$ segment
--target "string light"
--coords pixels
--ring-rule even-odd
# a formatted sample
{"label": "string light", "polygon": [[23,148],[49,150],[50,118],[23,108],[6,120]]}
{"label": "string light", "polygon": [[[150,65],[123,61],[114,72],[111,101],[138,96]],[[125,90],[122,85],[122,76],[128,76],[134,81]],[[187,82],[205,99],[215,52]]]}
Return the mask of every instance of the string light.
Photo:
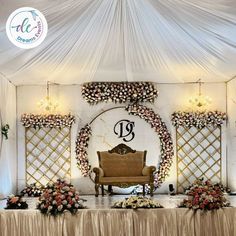
{"label": "string light", "polygon": [[38,106],[47,113],[53,113],[57,109],[59,105],[57,101],[53,100],[50,96],[50,83],[51,82],[47,81],[47,93],[46,97],[38,102]]}
{"label": "string light", "polygon": [[209,96],[204,96],[201,91],[201,87],[202,83],[200,78],[197,82],[199,86],[199,91],[197,96],[193,97],[190,98],[189,101],[192,106],[199,108],[199,109],[204,108],[208,105],[211,104],[212,100]]}

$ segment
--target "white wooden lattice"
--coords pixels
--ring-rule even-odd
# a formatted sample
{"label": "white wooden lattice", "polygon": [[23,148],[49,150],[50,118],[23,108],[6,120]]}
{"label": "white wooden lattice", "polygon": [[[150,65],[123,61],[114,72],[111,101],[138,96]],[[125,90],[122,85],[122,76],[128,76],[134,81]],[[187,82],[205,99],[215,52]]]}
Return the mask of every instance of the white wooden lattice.
{"label": "white wooden lattice", "polygon": [[71,158],[70,135],[70,128],[66,127],[60,129],[58,128],[44,128],[38,129],[30,128],[26,128],[25,136],[26,144],[26,184],[28,185],[33,183],[37,183],[41,185],[44,185],[52,181],[56,181],[58,178],[70,180],[71,166]]}
{"label": "white wooden lattice", "polygon": [[186,128],[181,126],[176,129],[176,136],[177,158],[177,191],[180,193],[197,179],[202,177],[206,180],[210,180],[214,182],[221,182],[222,169],[221,166],[221,127],[213,127],[211,126],[200,129],[194,128],[196,127]]}

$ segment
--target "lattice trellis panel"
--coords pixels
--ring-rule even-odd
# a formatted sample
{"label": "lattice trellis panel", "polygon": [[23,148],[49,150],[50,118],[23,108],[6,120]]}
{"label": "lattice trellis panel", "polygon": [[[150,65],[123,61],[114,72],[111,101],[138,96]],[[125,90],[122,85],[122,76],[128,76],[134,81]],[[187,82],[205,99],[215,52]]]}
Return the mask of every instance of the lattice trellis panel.
{"label": "lattice trellis panel", "polygon": [[202,177],[206,180],[210,180],[214,182],[221,182],[222,169],[221,164],[222,155],[221,140],[221,127],[213,127],[211,126],[200,129],[194,128],[196,127],[186,128],[181,126],[176,129],[176,137],[177,159],[177,191],[180,193],[197,179]]}
{"label": "lattice trellis panel", "polygon": [[38,183],[44,185],[52,181],[56,181],[58,178],[70,180],[71,170],[71,132],[69,127],[60,128],[40,128],[42,129],[27,128],[25,129],[26,151],[26,184]]}

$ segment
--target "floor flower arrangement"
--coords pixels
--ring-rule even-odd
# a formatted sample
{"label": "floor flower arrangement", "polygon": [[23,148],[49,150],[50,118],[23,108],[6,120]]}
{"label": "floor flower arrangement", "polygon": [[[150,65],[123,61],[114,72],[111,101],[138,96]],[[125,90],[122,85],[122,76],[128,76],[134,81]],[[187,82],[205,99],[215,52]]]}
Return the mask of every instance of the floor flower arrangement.
{"label": "floor flower arrangement", "polygon": [[61,214],[66,211],[68,211],[74,214],[76,213],[78,209],[82,209],[85,208],[80,201],[79,193],[76,191],[73,185],[62,180],[57,180],[57,182],[52,184],[48,184],[45,188],[42,194],[39,198],[39,202],[37,206],[37,209],[39,209],[41,213],[55,216]]}
{"label": "floor flower arrangement", "polygon": [[42,186],[38,186],[36,183],[32,183],[34,184],[31,184],[27,186],[20,192],[22,196],[34,197],[38,197],[42,195],[43,191],[44,188]]}
{"label": "floor flower arrangement", "polygon": [[186,193],[188,197],[188,199],[184,199],[182,203],[181,203],[179,207],[184,207],[195,210],[213,210],[218,209],[224,207],[228,207],[231,205],[230,204],[224,195],[225,189],[222,185],[218,183],[214,184],[210,181],[203,181],[203,179],[197,179],[186,191]]}
{"label": "floor flower arrangement", "polygon": [[164,207],[157,202],[152,199],[147,197],[139,196],[132,196],[128,198],[126,198],[123,200],[115,202],[112,206],[112,208],[128,208],[132,209],[143,208],[162,208]]}
{"label": "floor flower arrangement", "polygon": [[6,209],[26,209],[28,208],[28,204],[22,199],[22,196],[16,195],[9,195],[7,201],[5,210]]}

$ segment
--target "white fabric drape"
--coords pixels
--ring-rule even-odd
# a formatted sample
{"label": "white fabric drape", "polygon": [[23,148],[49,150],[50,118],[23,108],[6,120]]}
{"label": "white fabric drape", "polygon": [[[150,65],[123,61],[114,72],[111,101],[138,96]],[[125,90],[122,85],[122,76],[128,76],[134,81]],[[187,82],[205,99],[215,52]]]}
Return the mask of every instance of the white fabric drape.
{"label": "white fabric drape", "polygon": [[[0,0],[0,21],[0,71],[17,84],[32,83],[41,84],[48,80],[67,84],[84,82],[94,80],[148,80],[156,82],[196,81],[200,77],[204,80],[224,81],[235,74],[236,38],[236,2],[232,0],[208,0],[204,1],[198,0],[168,0],[164,1],[156,0],[84,0],[50,1],[46,0],[38,1],[27,0],[21,1],[9,0],[7,4],[3,4],[4,0]],[[20,49],[11,44],[7,38],[5,31],[5,23],[10,13],[17,8],[25,5],[37,8],[45,15],[49,25],[49,31],[46,40],[39,46],[33,49],[27,50]]]}
{"label": "white fabric drape", "polygon": [[0,196],[6,196],[14,191],[13,187],[16,182],[16,161],[17,163],[16,156],[15,130],[16,114],[15,91],[15,87],[11,84],[5,79],[0,77],[0,115],[1,121],[0,126],[8,124],[10,125],[9,135],[9,139],[7,140],[1,136],[0,142]]}
{"label": "white fabric drape", "polygon": [[173,236],[231,236],[236,235],[236,227],[235,223],[236,217],[236,213],[235,208],[230,208],[226,209],[220,209],[212,212],[194,211],[187,209],[157,209],[141,210],[105,209],[97,209],[79,210],[75,217],[69,213],[56,217],[43,215],[38,211],[34,210],[8,210],[6,211],[0,210],[0,236],[55,236],[109,236],[113,235],[120,236],[144,236],[142,235]]}

